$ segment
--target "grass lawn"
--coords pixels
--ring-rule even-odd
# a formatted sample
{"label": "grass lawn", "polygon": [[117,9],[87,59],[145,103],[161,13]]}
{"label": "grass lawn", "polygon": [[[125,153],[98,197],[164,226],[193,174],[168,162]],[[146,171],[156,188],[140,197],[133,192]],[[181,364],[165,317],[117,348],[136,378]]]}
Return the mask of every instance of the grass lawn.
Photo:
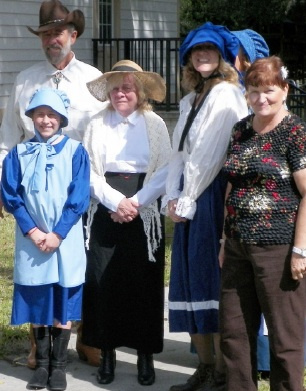
{"label": "grass lawn", "polygon": [[11,352],[20,352],[20,350],[24,350],[25,343],[28,339],[28,325],[24,325],[19,327],[13,327],[9,325],[10,321],[13,286],[13,264],[14,242],[14,219],[9,215],[5,213],[5,218],[0,220],[0,359],[4,354],[8,354]]}
{"label": "grass lawn", "polygon": [[[4,356],[10,354],[20,355],[25,353],[27,348],[28,334],[28,325],[13,327],[9,325],[11,312],[11,301],[13,289],[13,263],[14,241],[14,219],[9,215],[5,214],[5,218],[0,220],[0,306],[0,360]],[[173,224],[167,217],[166,222],[166,256],[165,279],[165,285],[169,285],[170,268],[171,246],[173,230]],[[259,391],[270,391],[269,381],[260,379],[259,386]],[[306,386],[306,376],[304,376],[304,383]]]}

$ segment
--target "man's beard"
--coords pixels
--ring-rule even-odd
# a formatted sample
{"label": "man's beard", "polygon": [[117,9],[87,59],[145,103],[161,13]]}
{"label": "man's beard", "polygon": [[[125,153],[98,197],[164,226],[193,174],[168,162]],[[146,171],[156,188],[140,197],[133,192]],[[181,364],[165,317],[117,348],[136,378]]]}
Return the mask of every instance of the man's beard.
{"label": "man's beard", "polygon": [[[51,45],[44,49],[45,54],[49,62],[54,65],[57,65],[62,62],[65,58],[71,51],[71,45],[70,40],[69,40],[64,48],[58,45]],[[49,48],[60,49],[57,54],[51,53],[48,50]]]}

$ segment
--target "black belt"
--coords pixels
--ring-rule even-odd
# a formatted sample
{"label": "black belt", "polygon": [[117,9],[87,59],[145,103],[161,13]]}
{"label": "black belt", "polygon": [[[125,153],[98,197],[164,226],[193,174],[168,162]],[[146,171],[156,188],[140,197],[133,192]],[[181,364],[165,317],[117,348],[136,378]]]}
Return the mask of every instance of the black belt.
{"label": "black belt", "polygon": [[119,176],[126,180],[133,179],[138,177],[140,178],[144,178],[146,174],[147,173],[131,173],[113,172],[107,172],[104,174],[105,178],[109,178]]}

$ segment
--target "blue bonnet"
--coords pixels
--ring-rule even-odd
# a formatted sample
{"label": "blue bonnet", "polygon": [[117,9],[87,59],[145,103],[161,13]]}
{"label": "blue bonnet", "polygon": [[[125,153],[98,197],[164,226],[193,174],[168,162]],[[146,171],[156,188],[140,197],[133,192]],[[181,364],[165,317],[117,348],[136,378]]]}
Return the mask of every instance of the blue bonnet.
{"label": "blue bonnet", "polygon": [[62,119],[61,127],[66,127],[68,124],[68,115],[67,110],[70,104],[70,101],[65,92],[56,89],[48,88],[43,88],[35,91],[25,112],[25,116],[32,117],[33,111],[36,108],[40,106],[47,106],[49,107],[60,115]]}
{"label": "blue bonnet", "polygon": [[180,62],[182,66],[186,65],[189,53],[192,48],[196,45],[206,43],[206,42],[211,43],[216,46],[221,54],[222,58],[227,62],[234,64],[237,55],[239,50],[239,42],[237,38],[225,27],[220,25],[215,25],[210,22],[206,22],[206,23],[193,30],[190,31],[184,40],[180,48]]}
{"label": "blue bonnet", "polygon": [[237,31],[231,31],[238,39],[245,53],[248,57],[251,63],[260,58],[269,57],[269,48],[265,40],[260,34],[253,30],[249,29]]}

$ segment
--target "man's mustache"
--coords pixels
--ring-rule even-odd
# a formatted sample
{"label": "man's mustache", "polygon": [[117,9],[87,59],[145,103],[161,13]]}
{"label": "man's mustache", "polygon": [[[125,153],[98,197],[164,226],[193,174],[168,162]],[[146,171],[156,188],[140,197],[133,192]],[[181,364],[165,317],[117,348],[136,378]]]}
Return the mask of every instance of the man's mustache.
{"label": "man's mustache", "polygon": [[49,45],[48,44],[47,49],[61,49],[61,46],[59,45]]}

